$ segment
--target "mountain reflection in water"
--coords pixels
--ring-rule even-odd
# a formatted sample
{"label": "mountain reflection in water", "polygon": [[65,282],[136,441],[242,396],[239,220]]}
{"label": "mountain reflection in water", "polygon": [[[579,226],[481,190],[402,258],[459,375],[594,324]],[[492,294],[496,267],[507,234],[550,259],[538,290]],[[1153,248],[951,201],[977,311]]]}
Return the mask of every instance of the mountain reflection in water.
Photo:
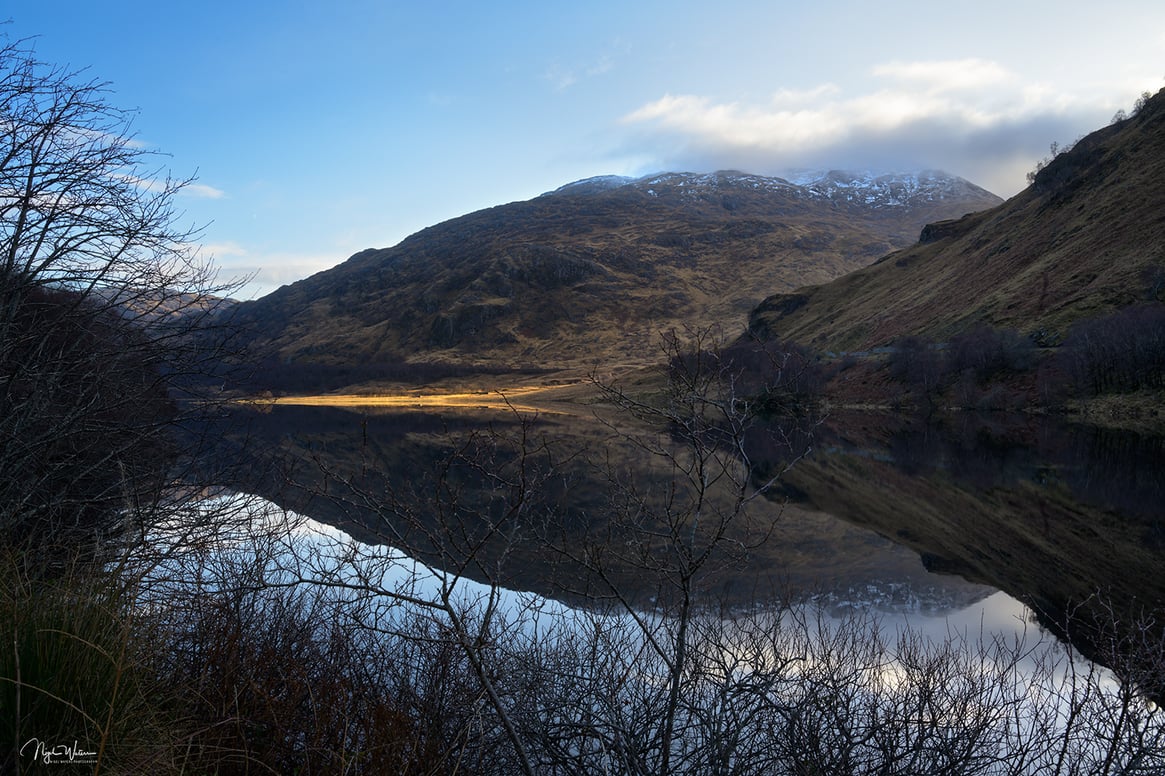
{"label": "mountain reflection in water", "polygon": [[[795,467],[782,482],[786,493],[849,522],[874,530],[916,551],[928,568],[1001,589],[1031,607],[1042,624],[1089,656],[1108,665],[1148,646],[1159,656],[1165,633],[1165,522],[1165,439],[1065,422],[1045,417],[953,414],[937,422],[865,413],[833,416],[817,430],[818,452]],[[1158,659],[1138,681],[1153,683],[1153,697],[1165,698],[1165,682]],[[1133,665],[1126,672],[1143,673],[1142,667]]]}
{"label": "mountain reflection in water", "polygon": [[[1165,528],[1161,522],[1165,493],[1165,442],[1161,439],[1064,423],[1050,418],[952,415],[938,423],[875,413],[839,413],[812,428],[812,451],[787,471],[750,516],[772,530],[764,544],[725,559],[703,589],[732,608],[775,598],[816,599],[833,608],[863,607],[934,614],[959,609],[1001,590],[1031,606],[1044,624],[1091,654],[1098,633],[1068,622],[1066,614],[1118,617],[1125,622],[1165,602]],[[407,495],[415,514],[431,509],[436,522],[455,511],[423,501],[456,496],[457,521],[466,530],[504,507],[487,467],[514,468],[520,457],[514,448],[494,442],[520,436],[537,451],[522,462],[538,472],[541,513],[553,517],[566,540],[602,537],[615,474],[657,487],[670,476],[615,433],[617,423],[581,407],[578,415],[547,415],[526,426],[514,414],[494,411],[404,412],[351,408],[275,406],[264,412],[241,409],[229,419],[223,449],[248,461],[237,487],[344,529],[361,541],[402,546],[430,562],[447,550],[433,546],[448,523],[403,536],[375,504],[380,494]],[[487,568],[495,582],[579,603],[578,571],[522,530],[506,535],[506,546],[486,546],[468,573]],[[784,437],[759,424],[745,438],[757,483],[782,468],[790,453],[771,442]],[[486,467],[465,467],[449,475],[450,450],[464,451],[467,437]],[[637,584],[634,569],[624,569],[621,582],[645,603],[658,591]],[[454,480],[440,483],[433,475],[441,470]]]}
{"label": "mountain reflection in water", "polygon": [[[521,433],[519,420],[504,412],[398,412],[367,408],[356,411],[324,407],[276,406],[265,412],[241,411],[230,420],[229,440],[246,441],[246,473],[236,487],[339,527],[363,542],[401,545],[400,538],[385,528],[386,517],[368,503],[390,488],[398,499],[404,490],[415,499],[415,510],[427,508],[419,502],[437,492],[433,474],[446,465],[451,452],[473,434],[484,441]],[[757,501],[750,517],[772,531],[762,546],[729,558],[707,584],[732,607],[775,598],[816,599],[835,607],[868,606],[891,611],[943,612],[986,598],[993,590],[952,576],[929,573],[916,553],[870,530],[839,519],[816,507],[794,503],[783,495]],[[529,443],[553,449],[555,473],[539,495],[557,520],[590,536],[603,529],[610,506],[611,470],[658,486],[671,475],[667,470],[652,470],[642,451],[620,439],[607,424],[584,410],[584,414],[543,416],[531,427]],[[506,584],[554,597],[571,599],[554,577],[563,573],[562,561],[533,541],[507,547]],[[470,506],[487,515],[494,490],[483,479],[472,483],[462,471],[456,485],[459,500],[477,494],[482,503]],[[491,447],[488,453],[499,467],[513,465],[513,450]],[[642,586],[635,593],[647,601],[657,592]],[[354,477],[360,482],[358,497],[347,489]],[[430,547],[412,548],[431,561]],[[637,588],[629,569],[623,584]]]}

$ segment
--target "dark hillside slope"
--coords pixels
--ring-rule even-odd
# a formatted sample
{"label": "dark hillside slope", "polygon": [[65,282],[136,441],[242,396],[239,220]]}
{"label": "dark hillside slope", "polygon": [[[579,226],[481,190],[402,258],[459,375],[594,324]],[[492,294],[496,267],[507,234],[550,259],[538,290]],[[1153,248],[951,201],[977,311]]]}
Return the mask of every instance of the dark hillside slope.
{"label": "dark hillside slope", "polygon": [[858,350],[887,344],[903,334],[923,335],[939,341],[978,322],[1018,329],[1045,343],[1060,342],[1072,322],[1117,310],[1145,299],[1156,271],[1165,266],[1165,91],[1148,100],[1134,116],[1090,134],[1042,168],[1029,188],[994,209],[925,227],[919,244],[886,256],[872,266],[828,284],[770,297],[751,314],[750,329],[762,338],[775,336],[837,350]]}
{"label": "dark hillside slope", "polygon": [[1000,199],[961,179],[939,173],[874,177],[833,172],[808,186],[738,173],[664,174],[634,181],[612,178],[580,182],[531,200],[486,209],[427,228],[391,248],[360,252],[341,265],[237,308],[257,361],[310,372],[343,366],[429,362],[490,369],[553,368],[652,361],[658,356],[658,334],[674,327],[721,324],[726,332],[742,328],[749,312],[768,292],[836,278],[912,241],[925,222],[995,205]]}

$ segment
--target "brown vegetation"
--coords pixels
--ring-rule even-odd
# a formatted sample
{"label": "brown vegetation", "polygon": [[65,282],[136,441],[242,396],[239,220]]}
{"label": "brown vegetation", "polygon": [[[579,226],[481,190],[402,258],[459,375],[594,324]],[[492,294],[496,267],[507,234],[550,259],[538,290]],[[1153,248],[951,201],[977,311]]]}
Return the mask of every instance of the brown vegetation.
{"label": "brown vegetation", "polygon": [[490,370],[574,369],[582,375],[597,365],[652,363],[660,331],[717,325],[728,331],[743,328],[749,309],[774,290],[829,280],[868,263],[892,248],[912,242],[925,220],[994,205],[999,199],[965,182],[951,198],[877,209],[813,197],[791,185],[758,188],[727,173],[710,182],[686,175],[594,193],[559,193],[480,211],[425,229],[392,248],[360,252],[340,266],[239,307],[239,320],[253,330],[253,348],[264,361],[262,388],[281,388],[275,381],[313,374],[319,382],[298,389],[340,388],[362,380],[407,379],[407,370],[391,368],[408,364],[418,373],[442,365]]}
{"label": "brown vegetation", "polygon": [[1160,215],[1165,209],[1165,193],[1160,184],[1165,168],[1165,94],[1157,94],[1132,117],[1087,136],[1043,167],[1032,186],[1002,205],[928,230],[929,240],[885,256],[874,265],[826,285],[799,290],[795,307],[782,294],[770,298],[755,310],[749,324],[756,336],[794,339],[812,347],[837,351],[863,350],[888,345],[903,336],[914,335],[941,341],[982,322],[996,328],[1015,328],[1044,346],[1062,342],[1074,322],[1115,311],[1143,300],[1154,267],[1165,266],[1165,236]]}

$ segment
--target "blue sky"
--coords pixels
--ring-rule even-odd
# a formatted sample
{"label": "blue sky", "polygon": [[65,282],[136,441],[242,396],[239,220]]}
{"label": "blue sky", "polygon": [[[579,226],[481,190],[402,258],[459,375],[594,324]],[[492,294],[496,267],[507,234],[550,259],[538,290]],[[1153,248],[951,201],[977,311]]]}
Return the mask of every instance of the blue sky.
{"label": "blue sky", "polygon": [[1024,176],[1054,141],[1064,144],[1104,124],[1143,91],[1165,87],[1165,3],[1155,2],[1059,3],[985,0],[972,4],[921,2],[585,2],[374,2],[370,0],[145,2],[2,0],[0,12],[9,39],[36,36],[35,49],[43,61],[88,68],[88,76],[112,82],[111,103],[138,111],[137,139],[167,154],[174,174],[199,176],[179,202],[189,222],[204,226],[203,243],[227,276],[254,274],[241,296],[253,296],[335,264],[363,248],[391,246],[421,228],[482,207],[530,198],[570,181],[595,175],[733,169],[769,175],[793,168],[945,169],[1007,197],[1024,187]]}

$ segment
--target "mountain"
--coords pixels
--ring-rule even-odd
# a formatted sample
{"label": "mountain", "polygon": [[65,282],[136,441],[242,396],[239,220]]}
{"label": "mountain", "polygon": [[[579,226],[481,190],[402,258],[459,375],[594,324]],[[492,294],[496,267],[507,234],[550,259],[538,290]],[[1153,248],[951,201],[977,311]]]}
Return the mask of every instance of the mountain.
{"label": "mountain", "polygon": [[573,183],[533,199],[485,209],[424,229],[391,248],[362,251],[341,264],[236,309],[256,359],[281,371],[339,370],[358,363],[371,375],[376,364],[439,363],[478,369],[551,369],[653,361],[658,355],[659,333],[679,327],[721,325],[726,333],[742,330],[748,314],[767,294],[834,279],[916,239],[923,224],[996,205],[1001,199],[962,179],[938,172],[893,176],[833,171],[795,182],[734,172],[706,174],[666,173],[635,179],[607,176]]}
{"label": "mountain", "polygon": [[771,295],[750,315],[750,330],[763,338],[774,336],[832,350],[860,350],[886,345],[902,335],[922,335],[939,341],[977,324],[1018,329],[1045,344],[1059,343],[1075,321],[1109,313],[1143,300],[1165,282],[1165,91],[1142,102],[1135,114],[1088,135],[1040,168],[1028,189],[995,208],[926,226],[917,244],[885,256],[871,266],[824,285]]}

